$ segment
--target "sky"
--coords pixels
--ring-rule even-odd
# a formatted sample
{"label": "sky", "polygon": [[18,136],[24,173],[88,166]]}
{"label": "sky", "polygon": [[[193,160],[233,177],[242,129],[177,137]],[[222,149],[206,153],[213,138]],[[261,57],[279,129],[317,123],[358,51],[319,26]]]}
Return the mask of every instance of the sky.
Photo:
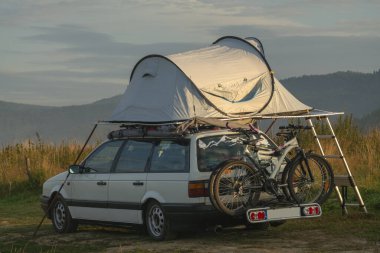
{"label": "sky", "polygon": [[120,94],[125,90],[131,70],[138,60],[148,54],[154,53],[166,55],[207,46],[220,37],[227,35],[243,37],[253,36],[259,38],[264,46],[267,60],[278,78],[345,71],[371,72],[380,68],[380,0],[273,0],[267,1],[245,0],[48,0],[0,0],[0,100],[21,103],[56,106],[84,104]]}

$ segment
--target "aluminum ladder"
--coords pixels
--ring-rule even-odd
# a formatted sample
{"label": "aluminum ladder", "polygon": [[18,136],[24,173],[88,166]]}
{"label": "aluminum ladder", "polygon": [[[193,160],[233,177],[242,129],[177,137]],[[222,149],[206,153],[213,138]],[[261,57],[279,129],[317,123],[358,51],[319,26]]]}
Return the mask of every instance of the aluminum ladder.
{"label": "aluminum ladder", "polygon": [[[340,145],[333,128],[328,117],[326,116],[316,118],[319,120],[324,120],[327,124],[330,134],[326,135],[321,135],[317,134],[316,129],[313,123],[312,118],[306,118],[308,125],[312,128],[312,132],[320,150],[322,156],[327,159],[341,159],[344,165],[344,167],[347,173],[346,175],[334,175],[335,192],[340,203],[342,210],[342,214],[344,215],[348,214],[347,206],[357,206],[362,209],[363,213],[368,213],[365,205],[359,190],[354,179]],[[326,155],[319,139],[333,139],[338,150],[339,155]],[[347,203],[348,187],[352,187],[354,191],[356,198],[357,203]]]}

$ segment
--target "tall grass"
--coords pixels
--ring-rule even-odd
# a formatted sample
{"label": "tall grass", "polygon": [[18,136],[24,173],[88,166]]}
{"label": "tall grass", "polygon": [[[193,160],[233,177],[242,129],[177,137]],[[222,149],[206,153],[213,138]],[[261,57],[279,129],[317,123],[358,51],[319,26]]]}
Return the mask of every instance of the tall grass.
{"label": "tall grass", "polygon": [[[369,188],[378,187],[380,180],[380,129],[373,129],[367,132],[361,132],[359,128],[354,124],[352,116],[339,117],[333,126],[336,136],[346,158],[351,171],[358,185],[364,187]],[[301,139],[301,146],[307,149],[311,149],[319,154],[319,148],[311,132],[302,134]],[[320,139],[321,143],[326,155],[338,155],[339,153],[336,145],[334,139]],[[343,174],[347,174],[343,163],[341,159],[328,159],[333,168],[335,175]],[[328,126],[322,121],[316,123],[316,130],[318,134],[330,134]]]}
{"label": "tall grass", "polygon": [[[8,195],[18,191],[21,188],[33,189],[40,190],[44,180],[54,175],[67,169],[70,164],[73,163],[81,148],[82,143],[74,142],[63,142],[57,145],[46,143],[37,138],[36,142],[30,140],[14,145],[10,145],[0,148],[0,196]],[[354,125],[352,117],[346,116],[338,119],[334,124],[334,128],[337,136],[352,172],[359,186],[370,188],[378,187],[380,183],[380,129],[374,129],[365,133],[360,131],[358,127]],[[311,149],[318,153],[319,149],[311,133],[305,133],[301,136],[301,145],[306,149]],[[325,148],[325,154],[338,154],[333,140],[320,140]],[[343,163],[339,160],[330,159],[330,163],[332,164],[335,174],[345,174]],[[321,122],[317,124],[317,132],[320,134],[328,134],[327,126]],[[84,151],[85,156],[94,146],[90,146]]]}
{"label": "tall grass", "polygon": [[[5,146],[0,149],[0,196],[9,195],[20,190],[39,190],[43,182],[48,178],[67,169],[70,164],[74,162],[82,147],[80,143],[74,142],[63,142],[57,145],[58,144],[45,143],[39,139],[36,141],[29,140],[15,145],[9,145]],[[91,147],[90,147],[85,150],[84,155],[90,151]]]}

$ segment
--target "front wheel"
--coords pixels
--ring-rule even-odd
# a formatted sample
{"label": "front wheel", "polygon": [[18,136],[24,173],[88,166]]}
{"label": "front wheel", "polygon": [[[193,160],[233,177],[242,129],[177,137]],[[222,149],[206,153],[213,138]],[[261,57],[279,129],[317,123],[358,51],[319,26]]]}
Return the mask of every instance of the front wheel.
{"label": "front wheel", "polygon": [[299,204],[306,203],[314,203],[323,204],[331,194],[334,185],[333,178],[334,178],[332,169],[326,159],[319,155],[312,153],[306,153],[305,157],[299,156],[293,161],[287,178],[288,184],[289,192],[294,201]]}
{"label": "front wheel", "polygon": [[53,201],[54,201],[52,206],[51,213],[51,217],[53,226],[55,231],[59,233],[68,233],[76,231],[78,224],[75,220],[72,219],[70,212],[62,196],[58,194]]}

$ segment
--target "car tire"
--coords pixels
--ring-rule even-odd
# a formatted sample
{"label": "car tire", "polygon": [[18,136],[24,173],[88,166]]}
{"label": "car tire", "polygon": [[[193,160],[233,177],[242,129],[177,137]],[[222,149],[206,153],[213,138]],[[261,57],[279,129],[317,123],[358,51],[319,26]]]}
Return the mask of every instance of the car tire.
{"label": "car tire", "polygon": [[64,200],[64,199],[61,195],[57,195],[53,200],[54,201],[51,208],[51,217],[54,230],[59,233],[68,233],[76,231],[78,224],[75,220],[72,219],[70,212],[67,205]]}
{"label": "car tire", "polygon": [[145,212],[145,221],[146,229],[148,233],[151,237],[152,239],[160,241],[174,238],[176,234],[171,231],[170,228],[170,222],[164,210],[160,204],[156,201],[150,201],[147,206]]}

